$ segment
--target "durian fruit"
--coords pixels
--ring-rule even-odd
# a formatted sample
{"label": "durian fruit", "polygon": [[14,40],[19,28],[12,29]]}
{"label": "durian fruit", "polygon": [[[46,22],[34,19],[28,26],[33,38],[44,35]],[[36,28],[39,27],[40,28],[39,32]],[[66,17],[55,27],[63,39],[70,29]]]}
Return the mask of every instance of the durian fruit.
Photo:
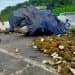
{"label": "durian fruit", "polygon": [[71,66],[69,67],[75,68],[75,62],[68,64]]}
{"label": "durian fruit", "polygon": [[56,48],[58,45],[59,44],[55,41],[52,41],[51,43],[51,47]]}
{"label": "durian fruit", "polygon": [[68,64],[66,60],[62,60],[62,63],[60,64],[62,68],[62,69],[66,67]]}
{"label": "durian fruit", "polygon": [[60,64],[62,68],[61,69],[61,73],[60,71],[61,74],[59,75],[72,75],[72,74],[68,68],[67,65],[68,67],[68,63],[67,62],[63,62]]}
{"label": "durian fruit", "polygon": [[75,45],[74,47],[72,46],[70,50],[75,56],[74,51],[75,53]]}
{"label": "durian fruit", "polygon": [[[54,58],[52,55],[51,57],[53,60],[50,59],[48,60],[43,61],[43,63],[46,63],[51,65],[56,69],[57,69],[60,74],[61,75],[72,75],[72,73],[68,67],[67,68],[68,64],[71,68],[75,68],[75,61],[73,61],[73,57],[75,57],[75,52],[74,54],[75,50],[75,40],[74,42],[75,38],[75,35],[70,34],[72,35],[68,34],[64,34],[60,36],[58,36],[54,34],[55,35],[53,35],[49,37],[49,36],[46,38],[41,38],[41,37],[34,40],[34,44],[38,47],[36,48],[40,48],[38,49],[41,50],[43,53],[51,55],[56,52],[57,54],[54,55]],[[55,58],[55,61],[53,61],[54,60]]]}
{"label": "durian fruit", "polygon": [[57,52],[57,48],[55,48],[51,47],[50,50],[50,54],[52,54],[56,52]]}
{"label": "durian fruit", "polygon": [[72,59],[72,53],[69,51],[65,52],[64,53],[63,58],[68,61],[71,61]]}
{"label": "durian fruit", "polygon": [[44,48],[43,53],[47,54],[51,54],[51,50],[49,49],[45,49]]}
{"label": "durian fruit", "polygon": [[50,55],[55,52],[56,52],[56,49],[55,49],[51,47],[50,49],[43,49],[43,52],[46,54],[50,54]]}
{"label": "durian fruit", "polygon": [[42,48],[49,49],[50,49],[51,46],[49,42],[43,42],[42,44]]}
{"label": "durian fruit", "polygon": [[67,46],[66,45],[63,51],[65,52],[70,51],[70,48]]}
{"label": "durian fruit", "polygon": [[54,39],[50,37],[47,37],[46,39],[51,42],[52,41],[54,41]]}
{"label": "durian fruit", "polygon": [[72,41],[66,40],[62,42],[65,44],[71,45],[72,43]]}
{"label": "durian fruit", "polygon": [[64,54],[64,50],[62,50],[60,51],[59,49],[58,54],[61,56],[65,55]]}
{"label": "durian fruit", "polygon": [[75,46],[75,42],[70,43],[73,45],[71,46]]}
{"label": "durian fruit", "polygon": [[59,75],[72,75],[72,73],[68,70],[70,69],[64,68],[61,69],[61,74]]}
{"label": "durian fruit", "polygon": [[38,40],[34,40],[34,45],[38,46],[36,47],[40,49],[42,48],[42,42],[41,42]]}
{"label": "durian fruit", "polygon": [[65,41],[65,38],[61,37],[56,37],[56,41]]}

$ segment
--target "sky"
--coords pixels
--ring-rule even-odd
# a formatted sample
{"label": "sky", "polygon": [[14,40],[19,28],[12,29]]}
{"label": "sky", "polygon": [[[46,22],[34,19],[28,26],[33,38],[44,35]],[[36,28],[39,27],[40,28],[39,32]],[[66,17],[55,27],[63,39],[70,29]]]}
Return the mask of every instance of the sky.
{"label": "sky", "polygon": [[29,0],[0,0],[0,11],[6,7],[8,6],[12,6],[17,4],[20,3],[27,1]]}

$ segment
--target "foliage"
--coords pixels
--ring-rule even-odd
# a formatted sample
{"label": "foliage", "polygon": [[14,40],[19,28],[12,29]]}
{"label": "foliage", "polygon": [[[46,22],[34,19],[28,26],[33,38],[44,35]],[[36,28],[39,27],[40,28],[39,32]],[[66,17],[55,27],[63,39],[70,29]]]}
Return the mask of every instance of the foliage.
{"label": "foliage", "polygon": [[67,12],[75,12],[75,5],[74,4],[72,5],[63,5],[59,7],[55,7],[53,10],[58,16],[60,13]]}
{"label": "foliage", "polygon": [[9,16],[10,13],[15,10],[26,4],[27,5],[41,6],[46,6],[52,9],[53,9],[54,13],[56,13],[58,15],[63,12],[66,12],[71,11],[69,12],[74,11],[75,11],[75,1],[73,0],[29,0],[29,1],[22,3],[15,5],[17,6],[14,6],[10,7],[12,6],[7,7],[2,11],[0,15],[3,17],[3,20],[8,20]]}

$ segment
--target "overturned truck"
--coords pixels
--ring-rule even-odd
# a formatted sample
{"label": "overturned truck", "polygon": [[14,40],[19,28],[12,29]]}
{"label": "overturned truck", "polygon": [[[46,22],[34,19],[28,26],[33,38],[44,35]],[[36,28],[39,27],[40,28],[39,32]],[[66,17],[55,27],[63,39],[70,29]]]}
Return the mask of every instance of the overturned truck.
{"label": "overturned truck", "polygon": [[57,34],[61,34],[65,32],[67,32],[68,29],[67,28],[65,23],[61,22],[53,12],[49,9],[45,9],[41,10],[43,9],[40,10],[32,6],[25,6],[21,8],[15,11],[14,11],[11,13],[9,18],[10,28],[5,29],[8,31],[13,31],[15,27],[16,29],[18,27],[19,28],[23,28],[23,32],[25,33],[29,33],[29,35],[32,35],[36,33],[37,34],[41,31],[42,32],[49,33],[49,34],[53,33]]}

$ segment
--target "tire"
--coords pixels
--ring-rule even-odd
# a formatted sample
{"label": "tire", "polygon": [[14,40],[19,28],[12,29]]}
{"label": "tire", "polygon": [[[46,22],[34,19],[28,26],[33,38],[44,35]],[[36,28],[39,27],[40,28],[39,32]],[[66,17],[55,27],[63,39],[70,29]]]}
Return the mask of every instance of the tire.
{"label": "tire", "polygon": [[44,35],[43,30],[42,28],[38,28],[34,33],[34,35]]}
{"label": "tire", "polygon": [[35,33],[38,33],[35,35],[52,35],[54,33],[49,30],[45,28],[44,29],[40,28],[38,28]]}
{"label": "tire", "polygon": [[45,28],[44,29],[44,34],[47,35],[52,35],[54,33],[49,30]]}

